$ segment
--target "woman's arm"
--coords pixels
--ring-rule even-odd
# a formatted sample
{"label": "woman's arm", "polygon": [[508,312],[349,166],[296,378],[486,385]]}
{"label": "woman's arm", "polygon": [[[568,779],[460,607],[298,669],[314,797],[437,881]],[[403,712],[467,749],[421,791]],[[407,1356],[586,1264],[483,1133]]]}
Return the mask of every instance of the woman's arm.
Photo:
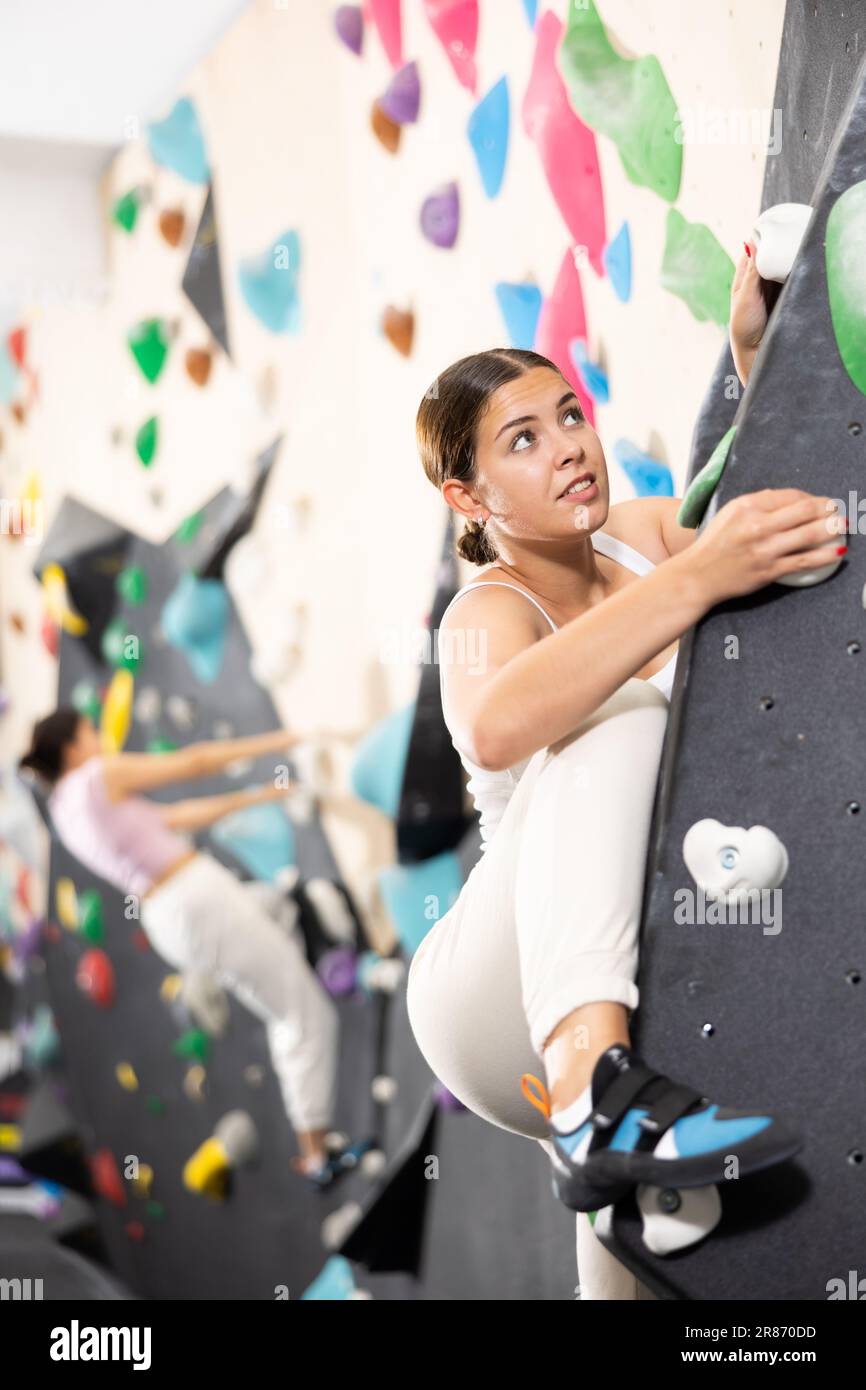
{"label": "woman's arm", "polygon": [[651,659],[698,621],[712,605],[688,562],[692,558],[688,552],[672,558],[558,630],[514,655],[485,683],[473,710],[472,746],[482,767],[502,771],[570,733]]}
{"label": "woman's arm", "polygon": [[[782,577],[830,563],[846,549],[839,546],[841,519],[831,498],[791,487],[744,494],[723,505],[691,546],[542,639],[533,641],[497,667],[498,639],[494,631],[490,638],[494,653],[493,674],[484,662],[477,669],[474,692],[467,696],[470,668],[461,662],[447,674],[478,762],[489,770],[502,770],[563,738],[580,725],[625,682],[721,601],[752,593]],[[464,622],[475,620],[482,633],[490,631],[490,609],[480,606],[485,589],[462,598]]]}
{"label": "woman's arm", "polygon": [[208,777],[222,771],[228,764],[239,759],[252,758],[279,751],[286,751],[292,746],[303,741],[303,736],[283,729],[243,738],[202,742],[169,753],[122,753],[105,755],[103,760],[107,792],[110,800],[118,800],[127,795],[177,782]]}
{"label": "woman's arm", "polygon": [[286,799],[289,789],[282,787],[266,786],[217,795],[194,798],[159,807],[163,821],[170,829],[178,831],[195,831],[209,827],[225,816],[258,804]]}

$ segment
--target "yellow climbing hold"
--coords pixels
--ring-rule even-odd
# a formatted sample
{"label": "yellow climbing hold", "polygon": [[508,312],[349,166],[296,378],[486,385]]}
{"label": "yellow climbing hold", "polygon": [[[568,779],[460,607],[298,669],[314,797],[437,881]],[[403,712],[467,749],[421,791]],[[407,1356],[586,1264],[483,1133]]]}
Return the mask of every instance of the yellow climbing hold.
{"label": "yellow climbing hold", "polygon": [[211,1136],[199,1148],[186,1163],[183,1170],[183,1183],[189,1190],[200,1193],[218,1201],[225,1197],[229,1170],[229,1163],[227,1154],[221,1143]]}
{"label": "yellow climbing hold", "polygon": [[73,881],[67,877],[62,877],[57,880],[55,893],[56,913],[62,925],[69,930],[77,930],[79,923],[79,913],[77,895]]}
{"label": "yellow climbing hold", "polygon": [[160,986],[160,996],[164,1002],[171,1003],[178,997],[182,987],[182,976],[178,973],[167,975]]}
{"label": "yellow climbing hold", "polygon": [[137,1091],[139,1085],[137,1076],[133,1068],[129,1063],[122,1062],[117,1064],[115,1071],[116,1077],[122,1088],[130,1092]]}
{"label": "yellow climbing hold", "polygon": [[134,1191],[135,1195],[144,1199],[148,1199],[150,1195],[154,1176],[154,1172],[151,1166],[145,1163],[139,1163],[138,1176],[130,1181],[130,1185]]}
{"label": "yellow climbing hold", "polygon": [[132,716],[134,686],[133,673],[122,667],[115,671],[107,691],[102,709],[101,726],[101,739],[103,751],[107,753],[116,753],[122,749],[128,734]]}
{"label": "yellow climbing hold", "polygon": [[0,1124],[0,1152],[18,1152],[21,1148],[22,1139],[21,1130],[19,1126],[12,1124]]}
{"label": "yellow climbing hold", "polygon": [[88,631],[88,621],[75,611],[70,601],[65,573],[62,567],[54,562],[46,566],[42,574],[42,585],[47,610],[53,622],[67,632],[74,636],[80,636]]}

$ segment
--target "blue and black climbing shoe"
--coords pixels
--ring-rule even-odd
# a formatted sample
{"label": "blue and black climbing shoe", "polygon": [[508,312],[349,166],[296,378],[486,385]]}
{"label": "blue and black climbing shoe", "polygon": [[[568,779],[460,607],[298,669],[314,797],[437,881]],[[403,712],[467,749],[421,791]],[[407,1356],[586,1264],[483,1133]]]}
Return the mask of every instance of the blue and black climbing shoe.
{"label": "blue and black climbing shoe", "polygon": [[[696,1187],[722,1182],[730,1175],[730,1159],[736,1158],[739,1178],[789,1159],[802,1147],[802,1139],[771,1115],[720,1107],[692,1088],[675,1082],[646,1065],[625,1045],[615,1044],[600,1055],[594,1067],[591,1083],[581,1099],[584,1113],[575,1113],[575,1106],[552,1119],[546,1146],[552,1162],[554,1191],[567,1207],[577,1211],[592,1211],[617,1201],[640,1182],[663,1188]],[[525,1097],[549,1115],[549,1103],[532,1096],[526,1082],[541,1086],[535,1077],[524,1076],[522,1084]]]}
{"label": "blue and black climbing shoe", "polygon": [[316,1190],[322,1192],[328,1190],[343,1176],[357,1168],[364,1154],[376,1147],[375,1141],[371,1138],[346,1144],[330,1154],[320,1168],[306,1174],[307,1179]]}

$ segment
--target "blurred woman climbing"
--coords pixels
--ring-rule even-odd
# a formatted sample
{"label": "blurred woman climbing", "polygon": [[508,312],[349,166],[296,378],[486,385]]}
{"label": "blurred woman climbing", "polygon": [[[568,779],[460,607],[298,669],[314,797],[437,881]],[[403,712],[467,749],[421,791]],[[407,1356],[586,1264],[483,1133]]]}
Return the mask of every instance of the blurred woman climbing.
{"label": "blurred woman climbing", "polygon": [[211,982],[217,981],[265,1023],[271,1057],[301,1154],[292,1164],[318,1188],[327,1187],[344,1168],[342,1154],[328,1154],[324,1138],[332,1123],[336,1081],[338,1026],[335,1007],[308,963],[298,932],[283,929],[228,869],[181,834],[202,830],[229,814],[263,802],[285,800],[288,790],[274,785],[162,804],[140,794],[181,782],[218,775],[233,761],[283,751],[301,740],[284,730],[244,738],[197,743],[184,749],[162,753],[104,753],[95,725],[73,708],[61,708],[34,725],[31,747],[18,766],[36,775],[50,792],[48,807],[57,835],[70,853],[123,894],[139,900],[141,924],[154,950],[184,976],[184,991],[206,1001]]}
{"label": "blurred woman climbing", "polygon": [[[427,935],[413,958],[408,985],[409,1017],[417,1040],[434,1073],[468,1107],[497,1126],[541,1140],[551,1160],[555,1192],[568,1207],[583,1215],[614,1203],[641,1181],[661,1188],[708,1185],[724,1179],[726,1158],[736,1153],[741,1177],[788,1158],[800,1148],[800,1138],[766,1111],[719,1108],[692,1085],[676,1083],[637,1056],[630,1046],[629,1019],[636,1009],[640,914],[651,816],[680,637],[718,603],[836,559],[842,523],[829,500],[794,488],[764,490],[729,501],[698,534],[677,524],[680,499],[646,496],[611,506],[606,457],[574,391],[553,363],[533,352],[508,348],[467,356],[445,369],[419,406],[416,436],[425,473],[466,526],[457,548],[483,575],[457,592],[441,620],[438,634],[443,713],[480,815],[483,850],[456,902]],[[753,265],[744,254],[734,282],[731,335],[737,369],[746,381],[767,319]],[[600,1244],[585,1215],[578,1219],[579,1270],[584,1297],[644,1297],[647,1292]],[[542,1061],[546,1085],[532,1076]]]}

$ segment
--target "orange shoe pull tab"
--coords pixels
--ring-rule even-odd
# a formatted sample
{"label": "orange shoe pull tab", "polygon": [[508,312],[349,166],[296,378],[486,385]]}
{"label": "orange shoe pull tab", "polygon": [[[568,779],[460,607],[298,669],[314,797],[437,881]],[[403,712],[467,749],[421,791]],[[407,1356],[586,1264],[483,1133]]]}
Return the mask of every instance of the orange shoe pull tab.
{"label": "orange shoe pull tab", "polygon": [[[537,1077],[527,1073],[521,1077],[521,1090],[524,1098],[542,1113],[545,1119],[549,1119],[551,1111],[549,1095],[544,1085]],[[532,1086],[537,1087],[537,1094],[533,1092]]]}

